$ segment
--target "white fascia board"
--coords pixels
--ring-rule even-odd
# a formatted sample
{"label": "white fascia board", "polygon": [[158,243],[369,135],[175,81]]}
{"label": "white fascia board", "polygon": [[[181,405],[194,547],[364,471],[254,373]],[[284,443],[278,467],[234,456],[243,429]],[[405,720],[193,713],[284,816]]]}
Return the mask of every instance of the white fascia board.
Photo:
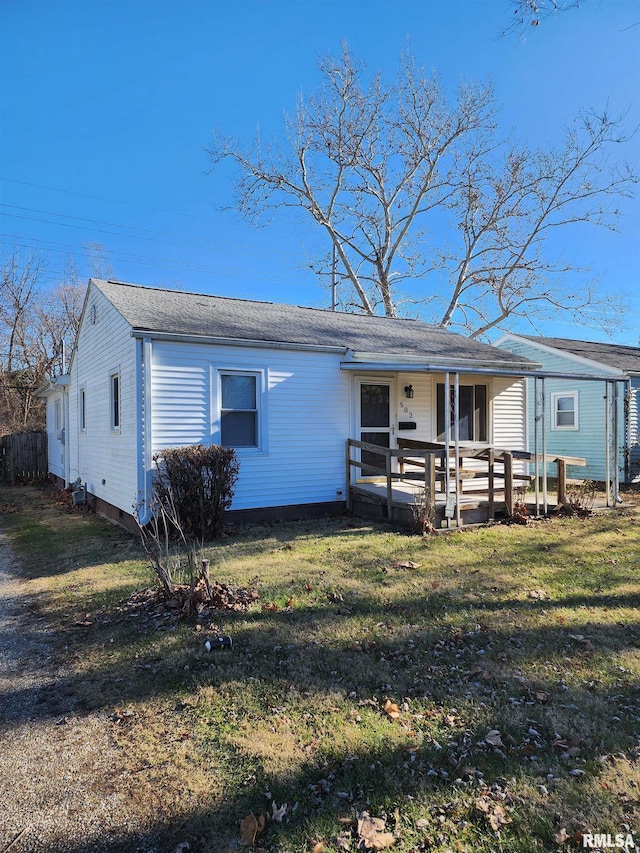
{"label": "white fascia board", "polygon": [[545,353],[559,357],[566,357],[569,361],[589,367],[600,372],[611,373],[612,376],[625,375],[628,373],[620,368],[616,368],[599,361],[586,358],[573,353],[568,350],[547,345],[532,339],[520,337],[512,333],[507,333],[494,344],[495,345],[503,341],[513,340],[524,345],[530,345]]}
{"label": "white fascia board", "polygon": [[471,372],[475,368],[521,370],[528,372],[540,368],[541,365],[531,360],[506,362],[500,359],[457,358],[453,360],[441,357],[435,357],[422,355],[386,353],[356,352],[352,354],[347,363],[360,364],[390,364],[401,365],[403,369],[410,369],[411,367],[424,368],[442,367],[443,369],[460,370]]}

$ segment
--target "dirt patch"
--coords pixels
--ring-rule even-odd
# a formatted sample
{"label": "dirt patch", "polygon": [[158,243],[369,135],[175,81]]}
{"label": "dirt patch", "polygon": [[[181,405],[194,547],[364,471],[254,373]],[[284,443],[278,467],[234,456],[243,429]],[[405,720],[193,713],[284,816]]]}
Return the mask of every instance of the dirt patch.
{"label": "dirt patch", "polygon": [[153,841],[149,834],[147,846],[129,843],[132,836],[144,836],[153,818],[141,805],[139,786],[124,769],[121,752],[112,740],[106,712],[83,712],[73,687],[73,669],[59,661],[54,653],[56,641],[55,632],[37,612],[21,566],[13,554],[5,535],[0,531],[0,757],[0,849],[18,853],[30,851],[95,851],[108,849],[154,850]]}

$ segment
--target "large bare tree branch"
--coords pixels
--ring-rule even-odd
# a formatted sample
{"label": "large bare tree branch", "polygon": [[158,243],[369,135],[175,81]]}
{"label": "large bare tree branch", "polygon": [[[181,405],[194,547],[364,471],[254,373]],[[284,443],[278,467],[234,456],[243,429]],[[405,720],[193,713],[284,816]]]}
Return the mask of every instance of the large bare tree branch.
{"label": "large bare tree branch", "polygon": [[[497,128],[495,97],[491,85],[463,84],[455,98],[447,98],[434,75],[427,75],[408,54],[402,56],[396,81],[388,82],[366,71],[344,45],[340,57],[323,59],[319,64],[322,82],[315,94],[299,99],[294,116],[286,118],[284,138],[265,147],[259,135],[249,147],[218,133],[208,151],[214,168],[225,160],[236,166],[235,208],[255,223],[285,207],[301,210],[326,233],[337,254],[341,304],[362,312],[397,317],[398,305],[429,306],[432,320],[445,328],[456,327],[476,336],[508,324],[511,318],[525,316],[533,320],[547,309],[573,311],[580,319],[605,321],[613,312],[590,285],[567,291],[567,278],[583,268],[552,253],[550,235],[582,224],[616,229],[620,200],[630,197],[638,177],[625,167],[618,167],[610,160],[612,150],[626,141],[622,119],[585,112],[566,130],[563,145],[540,151],[502,139]],[[331,271],[324,260],[310,265],[326,277]]]}

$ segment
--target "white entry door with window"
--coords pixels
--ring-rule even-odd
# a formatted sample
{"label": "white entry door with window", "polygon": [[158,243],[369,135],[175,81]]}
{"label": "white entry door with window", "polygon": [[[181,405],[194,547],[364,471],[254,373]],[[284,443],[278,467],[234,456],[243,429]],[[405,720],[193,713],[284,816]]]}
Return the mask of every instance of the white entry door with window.
{"label": "white entry door with window", "polygon": [[[392,436],[394,432],[391,412],[392,382],[386,382],[358,380],[358,431],[360,441],[388,448],[392,447]],[[384,475],[385,465],[384,457],[372,451],[362,450],[361,455],[362,468],[360,476],[364,477],[379,476]]]}

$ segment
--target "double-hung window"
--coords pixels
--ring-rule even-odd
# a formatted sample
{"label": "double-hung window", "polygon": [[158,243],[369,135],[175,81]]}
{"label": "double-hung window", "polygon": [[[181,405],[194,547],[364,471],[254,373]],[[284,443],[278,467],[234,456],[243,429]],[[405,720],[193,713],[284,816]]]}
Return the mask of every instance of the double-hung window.
{"label": "double-hung window", "polygon": [[[488,402],[487,386],[483,384],[465,385],[459,384],[459,440],[464,441],[486,442],[488,433],[487,400]],[[437,441],[445,441],[445,402],[444,383],[437,383]],[[450,385],[450,436],[453,441],[454,435],[455,409],[454,386]]]}
{"label": "double-hung window", "polygon": [[552,429],[557,430],[576,430],[579,428],[578,421],[578,391],[573,391],[564,393],[556,392],[552,394]]}
{"label": "double-hung window", "polygon": [[220,371],[220,442],[222,446],[240,448],[260,448],[260,427],[260,374],[256,372]]}

